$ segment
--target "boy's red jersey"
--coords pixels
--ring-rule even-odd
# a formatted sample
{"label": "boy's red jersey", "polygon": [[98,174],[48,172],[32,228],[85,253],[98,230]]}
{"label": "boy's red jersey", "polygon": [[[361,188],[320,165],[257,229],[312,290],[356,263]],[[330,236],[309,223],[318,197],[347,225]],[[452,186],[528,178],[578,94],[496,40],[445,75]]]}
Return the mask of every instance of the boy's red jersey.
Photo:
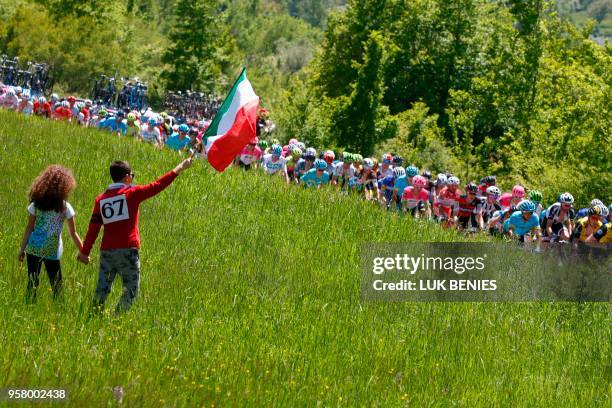
{"label": "boy's red jersey", "polygon": [[96,198],[88,230],[83,245],[82,254],[89,255],[102,226],[105,226],[100,250],[132,248],[140,248],[140,239],[138,226],[139,214],[139,206],[141,202],[156,195],[170,185],[177,175],[174,171],[170,171],[152,183],[145,185],[126,185],[122,183],[111,184],[105,192]]}

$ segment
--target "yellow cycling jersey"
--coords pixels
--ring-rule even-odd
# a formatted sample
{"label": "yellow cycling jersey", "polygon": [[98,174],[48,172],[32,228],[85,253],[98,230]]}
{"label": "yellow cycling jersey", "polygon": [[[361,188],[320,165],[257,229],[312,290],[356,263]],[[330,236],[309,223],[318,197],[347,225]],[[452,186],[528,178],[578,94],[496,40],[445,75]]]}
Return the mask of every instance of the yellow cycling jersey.
{"label": "yellow cycling jersey", "polygon": [[612,228],[610,228],[610,223],[609,223],[600,227],[594,234],[595,239],[600,243],[604,244],[612,243],[612,236],[611,234]]}
{"label": "yellow cycling jersey", "polygon": [[[580,242],[585,242],[590,235],[595,233],[602,228],[603,223],[600,220],[595,227],[589,226],[589,217],[587,216],[578,220],[575,227],[573,235],[574,237],[579,239]],[[587,230],[589,231],[587,236]]]}

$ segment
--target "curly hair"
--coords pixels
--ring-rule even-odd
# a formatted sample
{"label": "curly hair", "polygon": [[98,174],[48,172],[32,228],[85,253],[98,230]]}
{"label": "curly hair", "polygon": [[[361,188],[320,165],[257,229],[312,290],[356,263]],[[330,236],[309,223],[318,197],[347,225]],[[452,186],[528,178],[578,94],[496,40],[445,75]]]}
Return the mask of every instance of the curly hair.
{"label": "curly hair", "polygon": [[31,202],[33,202],[35,207],[40,210],[47,211],[54,210],[58,212],[66,211],[64,202],[67,198],[69,194],[76,186],[76,182],[71,170],[59,165],[50,165],[42,172],[38,176],[31,185],[28,195]]}

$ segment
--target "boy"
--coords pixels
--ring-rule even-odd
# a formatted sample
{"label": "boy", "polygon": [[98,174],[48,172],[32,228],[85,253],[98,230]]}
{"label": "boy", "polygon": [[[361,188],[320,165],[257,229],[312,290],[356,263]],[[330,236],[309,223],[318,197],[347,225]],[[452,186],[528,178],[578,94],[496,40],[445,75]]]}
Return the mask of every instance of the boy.
{"label": "boy", "polygon": [[104,231],[100,251],[100,267],[97,286],[94,301],[94,307],[98,312],[103,308],[105,300],[110,292],[112,284],[117,273],[121,275],[124,290],[116,309],[116,313],[127,310],[135,300],[139,286],[140,274],[140,262],[139,257],[140,239],[138,226],[139,212],[139,206],[141,202],[156,195],[168,187],[181,172],[191,166],[193,158],[189,157],[183,161],[171,171],[167,173],[157,180],[147,185],[132,185],[134,174],[128,163],[123,161],[114,161],[110,167],[110,174],[114,183],[109,186],[105,192],[97,197],[95,203],[88,230],[81,251],[77,257],[78,261],[88,264],[90,260],[89,255],[100,229],[104,224]]}

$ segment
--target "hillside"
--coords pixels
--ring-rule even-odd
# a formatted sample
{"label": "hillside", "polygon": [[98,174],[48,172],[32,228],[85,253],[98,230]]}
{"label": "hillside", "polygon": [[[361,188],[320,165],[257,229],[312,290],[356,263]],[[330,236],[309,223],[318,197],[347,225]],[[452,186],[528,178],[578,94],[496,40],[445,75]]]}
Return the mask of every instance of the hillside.
{"label": "hillside", "polygon": [[[84,234],[93,200],[109,183],[106,166],[115,158],[131,162],[139,183],[149,182],[175,165],[178,155],[93,131],[0,112],[0,153],[5,181],[0,184],[0,326],[0,369],[4,374],[3,384],[31,388],[68,387],[72,406],[99,406],[112,404],[112,388],[123,386],[127,406],[237,406],[402,406],[409,405],[524,406],[604,406],[609,402],[610,308],[608,304],[369,303],[360,301],[359,245],[366,242],[452,241],[459,238],[436,227],[390,216],[360,200],[291,188],[257,174],[233,170],[217,175],[201,162],[182,175],[167,190],[141,207],[142,263],[141,292],[133,310],[120,318],[87,319],[87,314],[97,275],[97,249],[92,255],[92,266],[76,265],[74,247],[65,233],[65,253],[62,261],[66,290],[65,304],[51,304],[46,277],[41,277],[40,300],[35,306],[24,306],[25,266],[17,263],[17,250],[26,222],[27,188],[38,172],[50,163],[60,163],[73,169],[79,185],[69,200],[77,212],[78,232]],[[114,306],[120,293],[117,281],[107,305]]]}
{"label": "hillside", "polygon": [[569,17],[571,21],[578,26],[582,27],[589,21],[595,21],[593,36],[600,41],[610,40],[612,37],[612,1],[608,0],[557,0],[557,6],[560,13]]}

